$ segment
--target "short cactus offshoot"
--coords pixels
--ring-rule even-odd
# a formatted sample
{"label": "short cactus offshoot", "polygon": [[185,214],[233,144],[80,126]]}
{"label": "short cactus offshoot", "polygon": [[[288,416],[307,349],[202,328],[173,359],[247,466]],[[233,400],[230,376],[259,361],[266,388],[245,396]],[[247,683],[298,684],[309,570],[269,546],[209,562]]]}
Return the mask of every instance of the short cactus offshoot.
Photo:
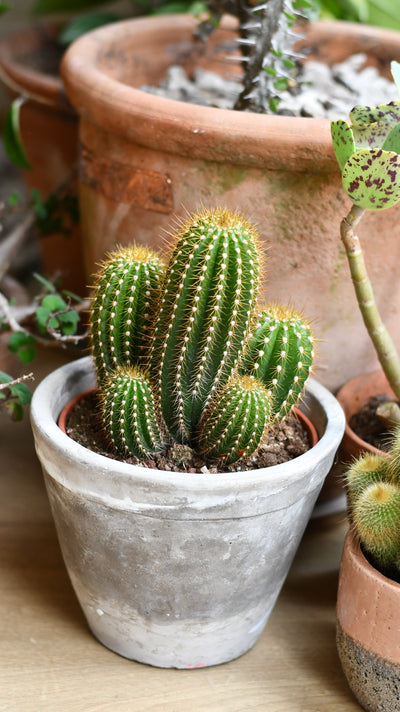
{"label": "short cactus offshoot", "polygon": [[287,414],[300,397],[311,370],[313,352],[311,331],[300,315],[276,306],[260,312],[256,319],[261,257],[255,228],[242,216],[223,208],[196,214],[177,229],[166,268],[157,255],[142,248],[119,249],[102,266],[97,277],[91,312],[91,343],[98,379],[103,422],[110,441],[119,452],[142,458],[161,451],[174,442],[187,444],[210,462],[219,461],[228,465],[255,452],[259,446],[267,428]]}

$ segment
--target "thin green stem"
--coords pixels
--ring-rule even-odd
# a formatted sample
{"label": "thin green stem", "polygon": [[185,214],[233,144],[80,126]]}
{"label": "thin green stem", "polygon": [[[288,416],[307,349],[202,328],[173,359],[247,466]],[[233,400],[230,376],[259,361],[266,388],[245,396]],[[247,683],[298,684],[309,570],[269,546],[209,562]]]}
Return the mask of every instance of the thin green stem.
{"label": "thin green stem", "polygon": [[341,238],[346,251],[352,279],[360,310],[366,327],[374,346],[384,372],[396,396],[400,399],[400,360],[396,349],[390,335],[381,319],[378,309],[370,280],[367,271],[360,242],[356,234],[355,230],[365,211],[357,206],[353,205],[349,213],[343,220],[340,228]]}

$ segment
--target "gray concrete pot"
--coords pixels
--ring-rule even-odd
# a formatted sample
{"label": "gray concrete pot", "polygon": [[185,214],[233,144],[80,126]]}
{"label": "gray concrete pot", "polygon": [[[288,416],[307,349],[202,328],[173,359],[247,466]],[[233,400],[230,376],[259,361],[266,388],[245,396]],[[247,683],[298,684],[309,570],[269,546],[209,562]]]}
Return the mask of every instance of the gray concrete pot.
{"label": "gray concrete pot", "polygon": [[261,634],[286,576],[324,479],[330,468],[344,430],[344,416],[339,404],[327,389],[311,380],[304,405],[320,436],[317,445],[305,454],[285,464],[255,471],[210,475],[175,473],[147,469],[118,462],[91,452],[69,438],[56,426],[59,413],[70,399],[96,383],[90,358],[85,358],[60,368],[44,379],[34,393],[31,410],[33,430],[64,558],[73,585],[92,632],[105,645],[125,657],[162,667],[189,668],[223,663],[242,654],[254,645]]}

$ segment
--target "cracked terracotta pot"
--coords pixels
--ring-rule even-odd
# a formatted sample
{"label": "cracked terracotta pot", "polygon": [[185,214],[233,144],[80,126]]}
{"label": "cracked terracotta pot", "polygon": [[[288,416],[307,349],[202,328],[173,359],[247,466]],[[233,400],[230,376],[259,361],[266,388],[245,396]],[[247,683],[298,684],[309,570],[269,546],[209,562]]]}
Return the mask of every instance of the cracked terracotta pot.
{"label": "cracked terracotta pot", "polygon": [[88,357],[61,367],[45,378],[34,392],[31,409],[33,431],[64,559],[75,591],[93,634],[107,647],[128,658],[161,667],[193,668],[224,663],[244,653],[256,643],[264,628],[288,571],[318,494],[342,436],[344,424],[343,412],[332,394],[313,379],[309,380],[303,405],[319,436],[317,444],[301,456],[280,465],[253,471],[211,474],[165,472],[125,463],[94,453],[68,437],[57,424],[59,414],[70,400],[96,383],[92,360]]}
{"label": "cracked terracotta pot", "polygon": [[339,578],[337,609],[337,645],[342,667],[352,691],[363,708],[369,712],[398,712],[400,708],[400,585],[379,573],[364,557],[357,539],[353,533],[349,531],[345,540]]}
{"label": "cracked terracotta pot", "polygon": [[[215,34],[204,56],[193,50],[192,34],[197,21],[188,14],[130,20],[93,31],[73,44],[64,57],[61,73],[68,96],[80,116],[80,192],[86,268],[91,272],[95,263],[117,242],[124,244],[133,240],[159,248],[165,230],[170,230],[174,215],[198,209],[200,205],[237,207],[257,223],[268,251],[266,296],[273,294],[276,301],[303,304],[309,318],[315,318],[322,366],[317,376],[326,386],[336,389],[357,372],[374,367],[374,360],[357,306],[339,235],[339,223],[350,207],[341,187],[341,178],[332,147],[329,120],[271,116],[191,105],[148,94],[139,88],[144,84],[157,84],[171,63],[183,64],[190,70],[197,64],[231,74],[233,65],[223,61],[234,37],[231,23]],[[400,287],[397,268],[400,257],[400,206],[381,215],[367,214],[362,228],[367,259],[381,312],[389,328],[400,320]],[[389,75],[389,60],[400,59],[400,33],[348,23],[316,23],[307,30],[314,57],[334,63],[354,52],[365,51],[370,61]],[[382,260],[382,254],[391,254],[391,260]]]}
{"label": "cracked terracotta pot", "polygon": [[[36,188],[44,198],[72,177],[75,193],[78,146],[78,121],[77,114],[67,100],[58,71],[62,52],[56,41],[59,26],[51,23],[40,23],[21,31],[5,36],[0,42],[0,80],[4,85],[11,100],[22,95],[26,99],[21,109],[21,134],[25,150],[32,169],[22,172],[28,189]],[[57,233],[44,236],[39,240],[44,271],[51,276],[57,272],[63,275],[62,286],[80,294],[84,292],[86,283],[79,227],[74,226],[67,238]]]}

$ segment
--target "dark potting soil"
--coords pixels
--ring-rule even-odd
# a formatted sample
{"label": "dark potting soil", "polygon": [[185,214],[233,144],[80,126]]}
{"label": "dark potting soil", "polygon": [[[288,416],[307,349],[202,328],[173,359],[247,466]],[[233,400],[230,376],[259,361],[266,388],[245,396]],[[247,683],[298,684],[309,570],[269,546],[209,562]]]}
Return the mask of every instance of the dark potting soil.
{"label": "dark potting soil", "polygon": [[382,450],[388,450],[390,442],[390,434],[376,414],[376,410],[381,403],[392,399],[386,394],[380,394],[370,398],[362,408],[357,413],[353,415],[349,422],[350,426],[359,437],[371,445]]}
{"label": "dark potting soil", "polygon": [[[209,465],[188,446],[179,444],[170,445],[166,451],[143,460],[133,457],[124,459],[109,446],[106,434],[102,426],[98,412],[97,396],[95,392],[84,396],[77,402],[69,417],[67,425],[67,435],[85,447],[105,456],[125,462],[145,467],[170,471],[210,474],[231,471],[253,470],[278,464],[288,461],[306,452],[310,447],[308,436],[301,423],[294,415],[288,416],[283,423],[275,426],[268,431],[257,453],[247,460],[242,460],[228,467],[224,465]],[[94,416],[88,417],[88,413]]]}

